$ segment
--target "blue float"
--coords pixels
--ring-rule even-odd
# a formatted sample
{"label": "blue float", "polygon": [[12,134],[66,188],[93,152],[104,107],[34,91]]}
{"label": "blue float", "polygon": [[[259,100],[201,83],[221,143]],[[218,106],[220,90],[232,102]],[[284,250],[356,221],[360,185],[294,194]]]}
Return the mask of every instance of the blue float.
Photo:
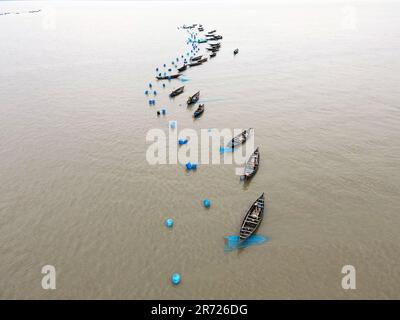
{"label": "blue float", "polygon": [[165,84],[164,82],[163,85],[164,89],[166,85]]}
{"label": "blue float", "polygon": [[176,122],[175,121],[171,121],[170,124],[170,128],[175,129],[176,127]]}
{"label": "blue float", "polygon": [[153,95],[157,95],[157,93],[155,89],[153,93],[155,94]]}
{"label": "blue float", "polygon": [[156,68],[156,72],[160,71],[159,70],[159,68]]}
{"label": "blue float", "polygon": [[204,207],[209,208],[211,205],[211,201],[208,199],[204,199],[203,202]]}
{"label": "blue float", "polygon": [[171,72],[171,68],[169,68],[168,71]]}
{"label": "blue float", "polygon": [[192,169],[192,165],[189,161],[187,164],[186,162],[186,168],[187,170],[191,170]]}
{"label": "blue float", "polygon": [[171,277],[171,280],[172,284],[177,285],[181,282],[181,275],[178,273],[173,273]]}
{"label": "blue float", "polygon": [[166,109],[162,109],[162,114],[165,115],[166,113]]}
{"label": "blue float", "polygon": [[179,145],[182,145],[187,144],[188,140],[186,139],[181,138],[181,139],[178,140]]}
{"label": "blue float", "polygon": [[147,94],[149,93],[147,89],[145,92],[145,95],[149,95]]}
{"label": "blue float", "polygon": [[166,64],[163,64],[163,67],[166,67]]}
{"label": "blue float", "polygon": [[196,170],[197,169],[197,165],[198,164],[194,163],[192,165],[192,170]]}
{"label": "blue float", "polygon": [[173,227],[174,223],[173,219],[169,218],[165,221],[165,226],[169,228],[172,228]]}

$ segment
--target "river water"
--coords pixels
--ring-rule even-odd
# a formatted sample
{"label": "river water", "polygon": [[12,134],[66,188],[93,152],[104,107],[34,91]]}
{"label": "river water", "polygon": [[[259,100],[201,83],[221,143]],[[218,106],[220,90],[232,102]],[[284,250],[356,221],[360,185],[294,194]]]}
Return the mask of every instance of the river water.
{"label": "river water", "polygon": [[[14,2],[0,1],[0,12],[12,12],[0,18],[0,298],[43,298],[200,299],[334,298],[347,299],[372,298],[400,298],[400,169],[400,35],[399,4],[392,2],[273,2],[190,1],[108,2]],[[178,120],[178,129],[255,128],[254,143],[261,149],[261,167],[249,185],[240,183],[235,164],[200,165],[197,171],[186,174],[182,164],[150,165],[146,159],[146,134],[152,129],[168,130],[169,120]],[[223,36],[222,47],[216,58],[186,72],[185,93],[171,101],[166,93],[182,84],[174,79],[164,89],[154,80],[155,68],[171,61],[187,50],[187,33],[176,26],[201,22],[206,30],[217,29]],[[237,234],[246,210],[263,191],[266,195],[266,213],[258,233],[269,238],[267,243],[240,251],[224,252],[224,236]],[[187,95],[198,90],[206,106],[205,114],[195,122],[185,104]],[[57,290],[43,290],[41,268],[49,264],[56,267]],[[342,290],[343,265],[352,265],[356,268],[357,290]],[[156,106],[149,106],[144,92],[151,80],[158,92]],[[173,287],[168,280],[174,271],[182,274],[182,284]],[[176,221],[171,231],[163,225],[169,216]],[[213,201],[210,209],[203,208],[201,202],[205,197]],[[168,115],[157,117],[156,110],[166,106]],[[235,48],[241,49],[235,58],[232,53]],[[41,8],[39,13],[26,13]]]}

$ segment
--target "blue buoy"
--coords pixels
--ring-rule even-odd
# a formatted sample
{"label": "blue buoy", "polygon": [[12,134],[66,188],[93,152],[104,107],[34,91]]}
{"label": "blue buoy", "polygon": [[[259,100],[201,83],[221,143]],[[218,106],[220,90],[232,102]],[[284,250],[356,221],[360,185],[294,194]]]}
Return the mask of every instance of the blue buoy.
{"label": "blue buoy", "polygon": [[192,165],[189,161],[187,164],[186,162],[186,168],[187,170],[191,170],[192,169]]}
{"label": "blue buoy", "polygon": [[166,85],[165,84],[164,82],[163,85],[164,89]]}
{"label": "blue buoy", "polygon": [[166,64],[163,64],[163,67],[166,67]]}
{"label": "blue buoy", "polygon": [[169,68],[168,71],[171,72],[171,68]]}
{"label": "blue buoy", "polygon": [[197,164],[193,163],[192,166],[192,170],[196,170],[197,168]]}
{"label": "blue buoy", "polygon": [[147,94],[149,93],[147,89],[145,92],[145,95],[149,95]]}
{"label": "blue buoy", "polygon": [[152,84],[150,83],[149,82],[149,87],[152,88]]}
{"label": "blue buoy", "polygon": [[181,275],[178,273],[173,273],[171,277],[171,280],[172,284],[177,285],[181,282]]}
{"label": "blue buoy", "polygon": [[179,145],[182,145],[187,144],[188,140],[186,139],[181,138],[181,139],[178,140]]}
{"label": "blue buoy", "polygon": [[155,89],[153,93],[155,94],[153,95],[157,95],[157,93]]}
{"label": "blue buoy", "polygon": [[166,227],[171,228],[173,227],[174,223],[173,219],[169,218],[165,221],[165,223]]}
{"label": "blue buoy", "polygon": [[175,62],[173,61],[171,63],[173,66]]}
{"label": "blue buoy", "polygon": [[162,109],[162,114],[165,115],[166,113],[166,109]]}
{"label": "blue buoy", "polygon": [[156,72],[160,71],[159,70],[159,68],[156,68]]}
{"label": "blue buoy", "polygon": [[171,122],[170,123],[170,128],[175,129],[176,127],[176,123],[177,122],[173,121]]}
{"label": "blue buoy", "polygon": [[208,199],[204,199],[203,202],[204,207],[209,208],[211,205],[211,201]]}

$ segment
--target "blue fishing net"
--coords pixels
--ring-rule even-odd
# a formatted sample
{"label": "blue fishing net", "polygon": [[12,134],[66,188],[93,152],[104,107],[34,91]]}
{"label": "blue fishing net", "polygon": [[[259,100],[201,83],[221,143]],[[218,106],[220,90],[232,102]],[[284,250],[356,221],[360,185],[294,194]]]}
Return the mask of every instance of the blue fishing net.
{"label": "blue fishing net", "polygon": [[228,236],[224,237],[225,239],[225,244],[224,251],[228,252],[231,251],[238,249],[246,248],[251,246],[260,245],[269,241],[269,238],[265,236],[256,234],[249,237],[249,238],[242,242],[240,242],[240,237],[236,235]]}
{"label": "blue fishing net", "polygon": [[220,154],[222,154],[226,152],[233,152],[234,150],[233,148],[225,147],[221,146],[220,149]]}

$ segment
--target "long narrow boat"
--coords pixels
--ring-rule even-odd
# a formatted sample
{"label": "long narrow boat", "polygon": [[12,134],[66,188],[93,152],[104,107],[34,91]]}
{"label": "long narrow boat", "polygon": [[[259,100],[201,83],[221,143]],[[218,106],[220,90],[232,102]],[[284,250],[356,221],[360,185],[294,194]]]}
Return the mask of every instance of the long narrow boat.
{"label": "long narrow boat", "polygon": [[259,167],[260,159],[260,154],[258,146],[246,163],[244,171],[244,175],[242,176],[245,180],[250,178],[255,175]]}
{"label": "long narrow boat", "polygon": [[216,32],[215,28],[214,30],[208,32],[208,34],[212,34]]}
{"label": "long narrow boat", "polygon": [[245,130],[241,133],[232,139],[227,145],[228,148],[234,148],[242,144],[244,144],[250,135],[251,128],[250,128],[246,130]]}
{"label": "long narrow boat", "polygon": [[205,48],[209,51],[215,52],[219,51],[219,48]]}
{"label": "long narrow boat", "polygon": [[188,64],[190,67],[197,66],[202,64],[202,62],[197,61],[189,64]]}
{"label": "long narrow boat", "polygon": [[199,56],[190,58],[190,61],[197,61],[201,59],[202,57],[202,55]]}
{"label": "long narrow boat", "polygon": [[187,65],[186,64],[181,67],[177,69],[179,70],[177,71],[181,72],[185,71],[187,69]]}
{"label": "long narrow boat", "polygon": [[184,89],[184,86],[182,86],[175,90],[170,93],[170,97],[174,97],[182,93],[183,93]]}
{"label": "long narrow boat", "polygon": [[199,90],[198,92],[188,98],[187,103],[188,105],[196,103],[199,100],[200,92]]}
{"label": "long narrow boat", "polygon": [[193,116],[195,117],[193,118],[196,118],[200,116],[204,111],[204,104],[200,104],[196,111],[195,111]]}
{"label": "long narrow boat", "polygon": [[209,58],[204,58],[198,61],[198,62],[202,63],[207,61],[208,59]]}
{"label": "long narrow boat", "polygon": [[219,47],[222,45],[219,43],[210,43],[208,44],[212,47]]}
{"label": "long narrow boat", "polygon": [[240,229],[240,233],[239,234],[240,238],[240,242],[244,241],[256,232],[262,221],[264,213],[264,208],[265,204],[264,197],[264,192],[252,205],[246,214]]}
{"label": "long narrow boat", "polygon": [[171,75],[165,76],[156,76],[157,80],[166,80],[178,78],[178,77],[182,75],[178,73],[178,74]]}

